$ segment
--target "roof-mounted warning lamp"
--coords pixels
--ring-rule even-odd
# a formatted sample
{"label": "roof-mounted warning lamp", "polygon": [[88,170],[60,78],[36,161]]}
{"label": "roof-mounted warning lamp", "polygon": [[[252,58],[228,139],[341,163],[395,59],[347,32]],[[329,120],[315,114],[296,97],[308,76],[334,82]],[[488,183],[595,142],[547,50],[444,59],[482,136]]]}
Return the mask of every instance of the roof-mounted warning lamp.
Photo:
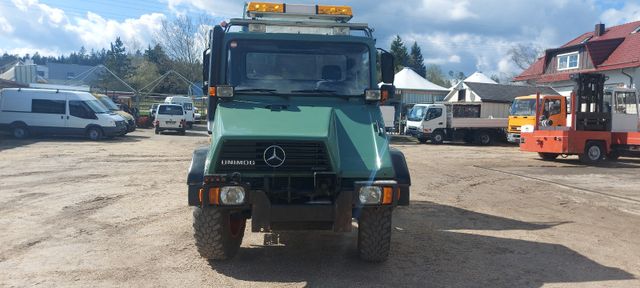
{"label": "roof-mounted warning lamp", "polygon": [[247,5],[247,15],[252,18],[266,17],[275,18],[298,17],[302,17],[314,19],[325,19],[345,22],[351,19],[353,16],[352,8],[349,6],[323,5],[311,5],[289,4],[281,3],[259,2],[249,2]]}

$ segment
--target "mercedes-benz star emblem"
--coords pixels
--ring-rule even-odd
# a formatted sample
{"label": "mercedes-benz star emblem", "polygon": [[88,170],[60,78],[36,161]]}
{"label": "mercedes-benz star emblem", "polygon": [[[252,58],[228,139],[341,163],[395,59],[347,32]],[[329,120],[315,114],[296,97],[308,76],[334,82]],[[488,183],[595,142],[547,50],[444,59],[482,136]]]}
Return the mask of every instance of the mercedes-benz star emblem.
{"label": "mercedes-benz star emblem", "polygon": [[268,147],[264,152],[263,158],[266,164],[271,167],[276,168],[281,166],[285,163],[286,155],[284,150],[282,147],[275,145],[271,145],[273,146]]}

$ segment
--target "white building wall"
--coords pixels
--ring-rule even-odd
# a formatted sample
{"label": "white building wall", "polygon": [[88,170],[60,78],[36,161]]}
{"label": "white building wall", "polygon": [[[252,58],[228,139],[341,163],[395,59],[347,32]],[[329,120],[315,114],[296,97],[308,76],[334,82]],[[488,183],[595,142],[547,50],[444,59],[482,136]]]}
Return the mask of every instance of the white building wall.
{"label": "white building wall", "polygon": [[[609,77],[609,78],[605,84],[607,86],[614,86],[625,85],[628,87],[630,83],[629,77],[623,74],[621,70],[614,70],[610,71],[605,71],[602,73]],[[569,97],[574,87],[575,81],[563,81],[561,82],[557,82],[551,83],[551,86],[563,96]],[[633,76],[635,75],[634,79],[634,83],[637,88],[640,80],[640,68],[635,68],[633,69],[625,69],[625,72]]]}

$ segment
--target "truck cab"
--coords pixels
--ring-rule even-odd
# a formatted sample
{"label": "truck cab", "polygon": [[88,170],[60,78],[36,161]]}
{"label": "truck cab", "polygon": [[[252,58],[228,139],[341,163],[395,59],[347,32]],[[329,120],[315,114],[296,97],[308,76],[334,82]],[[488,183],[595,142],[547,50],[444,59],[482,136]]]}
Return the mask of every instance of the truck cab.
{"label": "truck cab", "polygon": [[[534,127],[536,119],[536,103],[537,95],[530,95],[515,98],[510,110],[509,116],[507,140],[511,143],[519,143],[522,129],[527,126]],[[543,109],[541,116],[541,125],[545,126],[566,127],[568,122],[567,103],[566,97],[562,96],[548,95],[541,95],[540,99]]]}
{"label": "truck cab", "polygon": [[195,151],[188,176],[188,204],[194,207],[194,237],[201,257],[213,260],[229,259],[236,254],[241,244],[247,219],[251,219],[251,232],[274,232],[292,230],[331,230],[337,232],[351,231],[353,218],[358,222],[358,251],[362,259],[375,262],[384,261],[389,255],[392,212],[397,205],[409,205],[410,176],[402,152],[390,148],[379,104],[393,95],[393,57],[387,51],[380,54],[380,67],[383,85],[378,88],[377,51],[371,29],[365,24],[350,23],[352,8],[347,6],[303,5],[249,2],[246,7],[245,18],[231,20],[215,27],[210,33],[209,47],[203,54],[203,90],[208,97],[207,125],[212,143]]}
{"label": "truck cab", "polygon": [[421,142],[426,142],[429,138],[432,132],[438,129],[443,129],[447,127],[446,108],[444,104],[416,104],[410,111],[407,116],[407,134],[416,137]]}

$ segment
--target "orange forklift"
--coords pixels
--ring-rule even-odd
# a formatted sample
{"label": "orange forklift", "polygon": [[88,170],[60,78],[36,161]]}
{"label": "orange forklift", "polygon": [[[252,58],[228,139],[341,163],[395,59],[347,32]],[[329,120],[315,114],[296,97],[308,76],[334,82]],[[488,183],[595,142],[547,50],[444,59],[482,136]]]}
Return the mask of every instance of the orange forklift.
{"label": "orange forklift", "polygon": [[537,152],[543,160],[555,160],[560,156],[577,155],[584,164],[596,164],[606,159],[617,160],[620,156],[633,157],[640,157],[640,132],[639,104],[636,90],[625,88],[605,88],[606,75],[595,74],[578,74],[572,75],[572,79],[576,82],[576,86],[571,96],[571,105],[567,111],[571,111],[571,127],[561,127],[544,125],[545,117],[543,109],[536,107],[536,121],[533,131],[521,133],[520,151]]}

